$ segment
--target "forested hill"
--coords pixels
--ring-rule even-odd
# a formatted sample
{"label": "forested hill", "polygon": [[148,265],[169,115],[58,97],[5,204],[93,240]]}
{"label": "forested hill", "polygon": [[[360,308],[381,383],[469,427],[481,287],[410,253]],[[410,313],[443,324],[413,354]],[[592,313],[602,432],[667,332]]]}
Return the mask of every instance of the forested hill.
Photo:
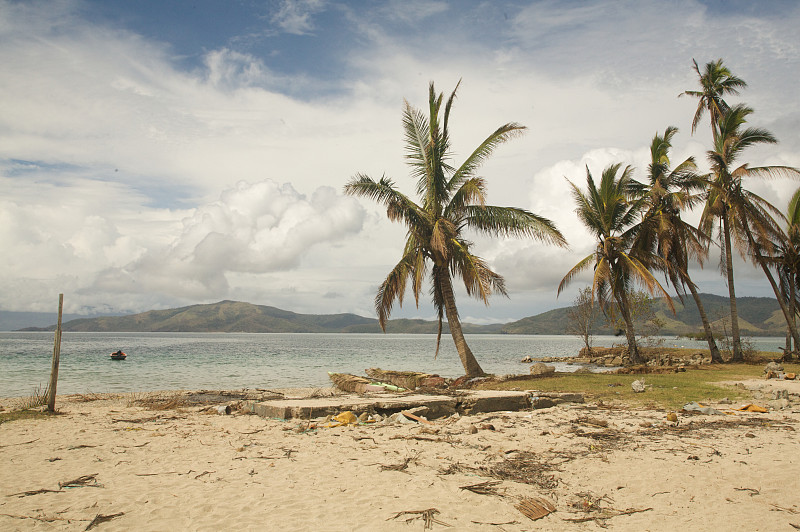
{"label": "forested hill", "polygon": [[[262,333],[369,333],[381,332],[377,320],[352,314],[313,315],[296,313],[272,307],[232,301],[223,301],[218,303],[195,305],[173,309],[157,310],[131,315],[73,319],[63,323],[63,331],[88,332],[239,332]],[[776,299],[744,297],[737,299],[742,334],[754,336],[761,335],[782,336],[786,327]],[[465,333],[544,334],[567,334],[568,308],[560,308],[510,323],[484,326],[463,323]],[[678,299],[674,300],[677,313],[673,315],[662,300],[655,300],[657,315],[664,324],[659,334],[678,335],[703,332],[698,312],[691,298],[686,298],[683,305]],[[706,312],[716,331],[720,334],[730,330],[728,298],[701,293]],[[386,332],[436,334],[436,321],[416,319],[389,320]],[[595,334],[612,334],[616,331],[606,327],[601,315],[596,321]],[[55,330],[55,325],[43,328],[30,327],[22,330]]]}
{"label": "forested hill", "polygon": [[[300,314],[272,307],[232,301],[224,301],[212,304],[203,304],[173,309],[150,311],[132,315],[88,318],[71,320],[62,324],[63,331],[80,332],[233,332],[266,333],[342,333],[350,332],[367,333],[381,332],[377,319],[350,314],[314,315]],[[434,321],[399,319],[390,321],[387,325],[387,332],[398,333],[435,333],[438,325]],[[464,324],[464,332],[473,333],[499,332],[502,325],[478,326]],[[23,330],[55,330],[55,325],[43,328],[30,327]]]}
{"label": "forested hill", "polygon": [[[759,297],[742,297],[736,299],[741,334],[753,336],[783,336],[786,329],[785,320],[776,299]],[[690,295],[684,298],[683,304],[678,298],[673,298],[676,314],[672,313],[663,299],[655,299],[654,304],[656,315],[663,323],[659,335],[681,335],[703,332],[699,311]],[[567,327],[569,306],[522,319],[505,325],[501,332],[509,334],[565,334]],[[730,310],[728,298],[709,294],[700,294],[701,302],[716,334],[730,333]],[[614,334],[616,331],[606,325],[603,317],[599,316],[595,321],[594,334]]]}

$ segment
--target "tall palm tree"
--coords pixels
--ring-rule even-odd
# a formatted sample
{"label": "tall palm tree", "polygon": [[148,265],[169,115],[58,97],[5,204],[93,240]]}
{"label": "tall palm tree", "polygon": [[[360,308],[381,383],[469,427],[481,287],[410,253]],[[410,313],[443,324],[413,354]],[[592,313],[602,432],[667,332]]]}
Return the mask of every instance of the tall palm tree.
{"label": "tall palm tree", "polygon": [[791,333],[792,327],[797,331],[796,316],[800,307],[797,300],[799,295],[798,288],[800,284],[800,187],[793,195],[788,204],[787,219],[786,239],[777,246],[777,251],[774,262],[778,270],[781,290],[784,299],[787,303],[789,313],[791,320],[787,337],[786,356],[790,359],[793,352],[797,352],[800,346]]}
{"label": "tall palm tree", "polygon": [[405,101],[403,114],[406,160],[417,183],[416,189],[421,201],[417,203],[396,189],[394,183],[384,176],[378,181],[359,173],[345,187],[346,194],[369,197],[386,206],[388,219],[404,223],[408,230],[402,257],[380,286],[375,301],[379,322],[384,331],[395,300],[401,305],[409,280],[417,306],[425,277],[430,274],[433,303],[438,315],[437,354],[439,348],[445,315],[466,375],[471,378],[485,374],[464,339],[456,304],[451,277],[460,276],[468,294],[488,303],[488,298],[494,291],[507,296],[503,277],[491,270],[483,260],[472,253],[472,243],[465,239],[465,232],[470,229],[480,234],[496,236],[527,236],[549,243],[566,247],[566,240],[550,220],[519,208],[486,205],[486,181],[475,173],[498,146],[521,133],[525,127],[515,123],[505,124],[488,136],[457,168],[451,165],[449,119],[458,86],[453,91],[446,103],[441,117],[442,94],[437,94],[433,82],[429,87],[428,116]]}
{"label": "tall palm tree", "polygon": [[587,166],[587,191],[583,191],[571,181],[572,194],[577,206],[576,211],[581,222],[598,239],[595,251],[583,259],[568,272],[559,284],[558,293],[567,287],[577,274],[594,265],[594,274],[592,284],[592,293],[597,299],[602,310],[608,315],[614,303],[624,322],[630,360],[634,365],[644,362],[638,350],[630,307],[629,296],[634,283],[642,284],[653,294],[656,289],[662,294],[672,308],[672,300],[647,268],[661,261],[657,256],[643,251],[635,255],[629,252],[631,245],[635,240],[639,227],[636,223],[644,205],[640,199],[630,200],[628,193],[631,185],[632,168],[628,166],[620,173],[621,164],[613,164],[604,169],[598,188]]}
{"label": "tall palm tree", "polygon": [[701,87],[701,91],[688,90],[683,92],[680,96],[686,95],[698,98],[698,106],[692,122],[692,133],[694,133],[704,113],[708,111],[710,117],[712,130],[712,137],[715,141],[718,134],[717,125],[721,117],[729,108],[723,97],[728,94],[738,95],[740,89],[746,88],[746,82],[732,73],[723,63],[722,58],[706,64],[702,73],[695,59],[693,59],[694,69],[698,76]]}
{"label": "tall palm tree", "polygon": [[672,146],[672,139],[678,130],[674,127],[667,127],[663,135],[656,134],[651,143],[651,161],[648,167],[647,183],[632,181],[631,192],[643,200],[645,209],[636,239],[632,247],[633,253],[656,254],[662,258],[664,273],[680,295],[687,286],[698,309],[713,362],[723,362],[696,286],[689,276],[688,269],[689,259],[694,258],[701,263],[707,255],[708,236],[682,219],[681,212],[696,205],[701,199],[699,192],[705,189],[706,181],[697,172],[697,168],[693,156],[670,169],[669,152]]}
{"label": "tall palm tree", "polygon": [[775,285],[768,271],[763,265],[763,256],[773,252],[773,240],[780,240],[781,230],[772,215],[782,217],[780,211],[761,197],[745,189],[742,182],[744,177],[776,177],[800,175],[797,169],[784,166],[749,167],[746,163],[736,167],[736,163],[746,148],[764,143],[773,144],[778,142],[770,132],[762,128],[744,127],[747,118],[754,110],[741,104],[730,108],[723,115],[718,124],[718,133],[712,149],[706,153],[711,166],[711,179],[704,209],[701,217],[700,228],[709,235],[715,224],[722,249],[723,273],[727,281],[730,297],[734,362],[743,360],[742,354],[735,294],[732,254],[732,244],[736,246],[743,258],[752,255],[765,271],[770,282]]}

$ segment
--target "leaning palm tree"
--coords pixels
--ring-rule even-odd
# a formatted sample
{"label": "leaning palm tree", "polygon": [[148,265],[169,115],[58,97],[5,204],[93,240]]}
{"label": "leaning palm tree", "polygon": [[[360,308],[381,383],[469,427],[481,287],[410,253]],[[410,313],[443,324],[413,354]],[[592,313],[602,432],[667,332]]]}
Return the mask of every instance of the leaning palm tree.
{"label": "leaning palm tree", "polygon": [[632,253],[656,254],[664,260],[662,264],[665,275],[681,296],[688,287],[699,313],[713,362],[723,362],[696,286],[688,272],[689,259],[694,258],[701,264],[707,254],[708,237],[704,233],[682,219],[681,212],[698,204],[701,199],[699,192],[705,190],[706,180],[698,174],[694,158],[690,157],[673,168],[670,168],[669,152],[672,146],[672,139],[678,130],[674,127],[667,127],[663,135],[656,134],[651,143],[651,156],[646,183],[632,181],[631,192],[643,200],[645,209],[637,236],[632,248]]}
{"label": "leaning palm tree", "polygon": [[595,251],[583,259],[568,272],[559,284],[558,293],[565,289],[578,274],[593,265],[592,297],[597,299],[600,307],[607,315],[615,310],[619,312],[624,323],[630,361],[635,364],[645,362],[638,351],[630,306],[629,295],[635,283],[643,284],[652,294],[656,291],[661,292],[672,309],[672,302],[668,294],[653,276],[649,268],[663,261],[656,255],[642,251],[635,255],[629,252],[631,245],[635,240],[639,227],[636,222],[644,206],[640,199],[631,200],[628,194],[631,184],[632,167],[628,166],[620,173],[621,164],[613,164],[604,169],[598,188],[587,166],[587,191],[583,191],[571,181],[572,194],[577,206],[576,211],[581,222],[597,239]]}
{"label": "leaning palm tree", "polygon": [[791,359],[792,353],[800,350],[800,345],[792,336],[791,332],[793,327],[797,331],[796,316],[800,307],[798,301],[800,282],[800,187],[790,199],[788,206],[786,236],[785,240],[778,244],[775,256],[773,260],[779,274],[780,289],[784,300],[787,304],[791,322],[788,326],[786,349],[786,358]]}
{"label": "leaning palm tree", "polygon": [[718,134],[717,125],[721,117],[730,108],[723,97],[728,94],[738,95],[740,90],[747,86],[746,82],[733,74],[723,63],[722,58],[706,64],[702,73],[695,59],[693,61],[694,69],[698,76],[701,87],[701,91],[688,90],[683,92],[680,96],[686,95],[699,98],[698,105],[692,123],[692,133],[694,133],[705,111],[709,112],[712,130],[712,137],[715,141]]}
{"label": "leaning palm tree", "polygon": [[564,237],[550,220],[519,208],[486,205],[486,181],[475,172],[498,146],[521,133],[525,127],[515,123],[505,124],[488,136],[458,168],[451,165],[449,119],[458,84],[447,101],[440,117],[443,94],[437,94],[432,82],[429,87],[429,103],[428,116],[405,101],[403,116],[407,160],[417,184],[418,203],[396,189],[394,183],[384,176],[378,181],[359,173],[345,187],[345,193],[372,198],[385,206],[390,220],[403,222],[407,228],[407,237],[401,259],[380,286],[375,301],[379,323],[384,331],[395,300],[401,305],[409,281],[417,306],[425,277],[430,275],[432,300],[438,316],[436,348],[438,354],[445,315],[466,375],[471,378],[485,374],[464,339],[456,304],[452,278],[461,277],[468,294],[488,303],[488,298],[494,291],[507,296],[503,278],[489,268],[486,262],[472,252],[472,243],[464,238],[468,228],[479,234],[495,236],[527,236],[549,243],[566,246]]}
{"label": "leaning palm tree", "polygon": [[762,144],[773,144],[778,142],[770,132],[762,128],[744,127],[747,118],[754,110],[741,104],[728,109],[718,123],[718,133],[713,149],[706,153],[711,166],[711,179],[704,209],[701,217],[700,228],[709,235],[715,226],[722,250],[723,273],[727,281],[730,298],[734,361],[742,361],[742,355],[735,292],[732,256],[732,245],[736,246],[743,258],[751,256],[761,265],[774,288],[774,283],[768,270],[763,264],[765,255],[773,253],[774,241],[780,241],[781,230],[773,215],[782,218],[780,211],[766,200],[744,188],[742,181],[747,177],[787,177],[800,176],[797,169],[784,166],[751,167],[746,163],[736,167],[736,163],[746,148]]}

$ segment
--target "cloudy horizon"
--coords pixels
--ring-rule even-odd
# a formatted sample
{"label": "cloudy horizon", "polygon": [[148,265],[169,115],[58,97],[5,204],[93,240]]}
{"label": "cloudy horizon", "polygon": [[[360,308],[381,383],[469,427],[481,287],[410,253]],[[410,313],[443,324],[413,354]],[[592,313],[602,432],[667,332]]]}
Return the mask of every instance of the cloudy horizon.
{"label": "cloudy horizon", "polygon": [[[794,95],[800,56],[800,6],[793,2],[645,1],[538,1],[508,2],[395,0],[382,3],[320,0],[167,3],[88,0],[0,1],[0,95],[5,104],[0,120],[0,244],[7,253],[1,269],[0,310],[47,312],[56,307],[58,294],[65,293],[65,313],[131,313],[231,299],[309,314],[352,313],[372,317],[375,291],[400,256],[405,228],[389,222],[379,205],[343,195],[343,186],[355,173],[391,177],[404,192],[413,193],[414,185],[403,162],[402,104],[425,108],[429,81],[447,95],[462,80],[450,122],[457,163],[501,123],[518,122],[528,127],[524,135],[501,146],[483,168],[491,204],[523,207],[553,220],[570,243],[569,251],[529,240],[476,238],[476,252],[506,279],[510,298],[493,297],[488,307],[458,292],[458,304],[463,321],[486,323],[510,321],[570,304],[583,282],[576,282],[557,299],[556,284],[594,245],[575,215],[567,180],[583,185],[587,166],[595,176],[613,161],[636,166],[636,178],[644,178],[652,135],[677,125],[672,161],[694,156],[704,170],[710,135],[707,117],[692,136],[690,124],[698,101],[677,95],[698,85],[692,63],[720,59],[749,85],[740,96],[728,99],[755,108],[749,124],[769,129],[781,143],[747,151],[743,163],[800,166],[800,105]],[[737,295],[774,297],[761,272],[738,258],[735,274]],[[751,179],[745,185],[784,211],[798,181]],[[701,291],[728,296],[718,268],[719,253],[713,249],[704,269],[691,271]],[[391,316],[433,318],[434,310],[426,297],[417,310],[410,299]]]}

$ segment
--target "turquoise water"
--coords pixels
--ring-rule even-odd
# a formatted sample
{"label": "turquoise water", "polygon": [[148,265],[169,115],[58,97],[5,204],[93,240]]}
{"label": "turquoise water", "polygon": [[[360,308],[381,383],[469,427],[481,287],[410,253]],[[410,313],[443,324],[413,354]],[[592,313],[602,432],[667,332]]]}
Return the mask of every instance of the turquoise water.
{"label": "turquoise water", "polygon": [[[151,391],[173,389],[224,389],[329,386],[328,371],[361,374],[369,367],[398,370],[423,371],[449,377],[462,375],[463,371],[450,337],[444,337],[438,358],[434,359],[435,335],[380,334],[254,334],[198,333],[64,333],[62,339],[58,389],[59,394]],[[49,379],[54,337],[52,333],[0,332],[0,397],[30,396],[37,388],[44,389]],[[527,373],[529,365],[518,362],[522,357],[575,356],[582,346],[581,340],[575,336],[469,335],[466,339],[485,371],[496,374]],[[754,338],[755,349],[777,351],[783,344],[783,338]],[[705,343],[683,339],[665,339],[665,345],[703,348]],[[625,341],[619,337],[599,336],[594,338],[594,346],[608,346]],[[119,348],[129,355],[126,361],[111,361],[108,355]],[[559,370],[570,369],[566,364],[556,364]]]}

